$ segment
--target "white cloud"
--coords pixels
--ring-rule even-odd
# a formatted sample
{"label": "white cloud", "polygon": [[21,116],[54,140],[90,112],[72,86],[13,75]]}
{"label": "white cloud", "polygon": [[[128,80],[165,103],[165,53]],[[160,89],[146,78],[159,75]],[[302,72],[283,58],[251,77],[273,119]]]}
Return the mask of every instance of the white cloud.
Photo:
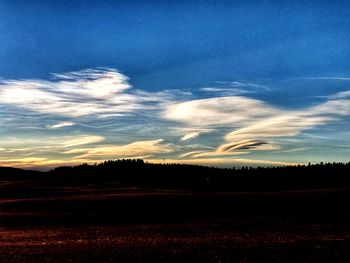
{"label": "white cloud", "polygon": [[[203,128],[208,127],[216,126],[216,129],[234,127],[234,130],[226,134],[224,137],[225,142],[217,147],[216,151],[206,151],[183,153],[181,157],[188,157],[197,158],[202,157],[225,156],[248,153],[253,150],[267,151],[283,149],[274,139],[281,138],[296,137],[304,131],[312,129],[317,126],[328,124],[345,116],[350,116],[350,105],[349,92],[345,91],[335,94],[332,98],[318,105],[301,110],[287,110],[269,105],[261,101],[238,96],[232,97],[225,97],[195,100],[168,105],[163,115],[163,117],[173,121],[183,123],[187,129],[199,127]],[[197,136],[199,135],[195,133],[191,133],[182,138]]]}
{"label": "white cloud", "polygon": [[192,127],[182,127],[181,125],[177,127],[171,129],[171,135],[180,136],[181,136],[180,141],[188,141],[199,137],[200,135],[213,132],[216,130],[211,128]]}
{"label": "white cloud", "polygon": [[250,139],[246,139],[248,140],[244,140],[237,142],[233,142],[223,144],[219,146],[215,150],[203,151],[194,151],[183,154],[179,157],[201,158],[216,157],[220,157],[240,155],[249,153],[250,150],[267,151],[275,150],[279,150],[281,148],[275,144],[269,144],[265,142],[258,141],[254,141]]}
{"label": "white cloud", "polygon": [[266,86],[254,83],[248,82],[247,82],[234,81],[230,83],[230,86],[235,87],[246,88],[250,88],[251,91],[265,90],[269,90],[270,89]]}
{"label": "white cloud", "polygon": [[54,74],[54,79],[49,81],[36,79],[32,80],[4,80],[0,82],[0,104],[6,105],[10,105],[36,112],[47,114],[74,117],[84,116],[93,114],[101,116],[105,114],[120,114],[127,113],[142,108],[139,97],[125,92],[132,86],[127,82],[128,78],[115,70],[109,69],[82,70],[81,71],[62,74]]}
{"label": "white cloud", "polygon": [[350,98],[350,90],[345,91],[339,92],[337,93],[327,97],[329,99],[333,99],[346,98]]}
{"label": "white cloud", "polygon": [[75,147],[83,145],[93,144],[101,142],[105,140],[104,136],[92,135],[67,135],[63,136],[46,136],[45,139],[40,137],[36,138],[16,137],[6,137],[2,139],[1,145],[3,148],[5,153],[17,154],[22,155],[54,152],[59,153],[65,151],[69,148]]}
{"label": "white cloud", "polygon": [[339,97],[339,99],[335,99],[329,100],[324,103],[319,105],[312,108],[312,111],[316,114],[328,115],[333,116],[333,118],[337,116],[341,117],[342,116],[349,116],[350,114],[350,98],[348,99],[347,99],[343,97]]}
{"label": "white cloud", "polygon": [[74,122],[66,121],[64,122],[60,122],[55,124],[49,125],[47,125],[47,128],[52,129],[56,129],[65,127],[74,126],[75,124]]}
{"label": "white cloud", "polygon": [[[234,81],[232,82],[216,82],[221,85],[218,87],[204,87],[200,89],[201,91],[209,93],[215,93],[216,96],[235,96],[245,94],[256,93],[270,90],[269,88],[263,85],[255,84],[256,83],[242,82]],[[223,87],[222,84],[226,84]]]}
{"label": "white cloud", "polygon": [[193,132],[188,134],[187,134],[182,137],[181,140],[181,141],[185,141],[196,138],[201,134],[198,132]]}
{"label": "white cloud", "polygon": [[258,100],[239,96],[231,96],[227,97],[217,97],[205,99],[192,100],[186,102],[174,103],[166,105],[165,109],[161,114],[162,117],[168,120],[179,122],[195,127],[204,127],[228,125],[229,126],[253,122],[254,120],[269,116],[273,114],[278,114],[280,110],[270,106],[263,102]]}
{"label": "white cloud", "polygon": [[327,76],[329,77],[325,76],[327,77],[304,77],[298,78],[296,79],[315,80],[335,80],[346,81],[350,81],[350,78],[348,77],[341,77]]}
{"label": "white cloud", "polygon": [[246,126],[228,133],[225,137],[226,141],[240,141],[246,139],[264,139],[274,137],[290,137],[298,135],[301,131],[313,128],[315,126],[327,123],[332,119],[328,117],[316,116],[310,116],[296,112],[289,112],[284,114],[260,120],[260,121],[248,126]]}
{"label": "white cloud", "polygon": [[71,147],[89,144],[97,143],[102,141],[106,139],[105,138],[101,136],[93,135],[81,135],[79,136],[70,136],[66,138],[66,140],[59,138],[57,140],[53,140],[53,142],[56,142],[58,146],[66,147]]}
{"label": "white cloud", "polygon": [[78,149],[74,149],[63,152],[66,154],[80,154],[74,157],[80,159],[99,158],[101,157],[110,159],[123,158],[135,158],[143,156],[151,156],[159,154],[170,153],[175,149],[169,144],[163,143],[163,139],[159,139],[157,140],[141,141],[137,141],[129,144],[123,145],[99,145],[94,147]]}
{"label": "white cloud", "polygon": [[[25,158],[24,162],[48,164],[58,163],[57,154],[71,159],[93,161],[102,159],[131,157],[158,158],[160,154],[176,155],[190,160],[205,159],[219,160],[256,151],[293,151],[287,148],[294,143],[286,141],[318,126],[342,120],[350,114],[350,91],[343,91],[327,97],[325,102],[302,109],[290,110],[270,104],[261,100],[237,95],[243,93],[247,94],[268,88],[252,83],[236,82],[224,83],[228,88],[208,87],[201,90],[216,97],[196,99],[199,94],[178,90],[168,90],[149,92],[132,88],[128,81],[128,77],[113,69],[89,69],[80,71],[58,74],[53,74],[53,78],[49,80],[34,79],[30,80],[0,80],[1,131],[5,134],[12,134],[7,130],[16,131],[23,129],[38,129],[38,134],[34,133],[26,137],[15,134],[11,137],[2,135],[0,145],[1,158],[14,161],[16,155]],[[76,127],[69,128],[77,135],[61,134],[68,131],[60,128],[73,126],[78,123]],[[182,146],[175,146],[166,142],[180,140]],[[200,147],[189,147],[194,138]],[[155,134],[164,140],[151,140]],[[128,144],[118,144],[126,140],[135,142]],[[50,154],[57,156],[43,159]],[[45,134],[45,141],[39,134]],[[116,119],[120,116],[128,117]]]}

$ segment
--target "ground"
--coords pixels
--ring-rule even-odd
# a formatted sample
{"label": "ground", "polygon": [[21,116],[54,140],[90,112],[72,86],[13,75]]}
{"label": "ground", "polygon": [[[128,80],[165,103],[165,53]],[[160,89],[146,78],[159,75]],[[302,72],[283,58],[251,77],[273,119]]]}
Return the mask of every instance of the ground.
{"label": "ground", "polygon": [[[3,183],[0,201],[0,262],[350,262],[350,215],[348,207],[349,195],[348,189],[327,189],[275,192],[202,192],[109,186],[105,187],[46,187],[17,182],[16,185]],[[27,189],[22,192],[18,189]]]}

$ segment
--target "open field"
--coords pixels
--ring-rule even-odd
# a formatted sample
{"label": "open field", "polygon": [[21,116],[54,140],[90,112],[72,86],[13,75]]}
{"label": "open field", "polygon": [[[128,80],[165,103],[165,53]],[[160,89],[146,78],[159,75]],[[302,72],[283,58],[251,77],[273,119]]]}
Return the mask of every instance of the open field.
{"label": "open field", "polygon": [[[50,227],[35,227],[1,228],[1,248],[0,261],[6,262],[137,262],[260,262],[268,260],[270,262],[332,262],[339,261],[346,262],[349,257],[350,233],[348,225],[317,224],[303,225],[295,225],[287,227],[265,227],[258,221],[270,221],[270,225],[275,223],[276,218],[249,218],[238,220],[196,222],[176,224],[135,224],[106,226]],[[248,227],[247,223],[252,224],[252,228]]]}
{"label": "open field", "polygon": [[106,187],[50,187],[23,181],[12,182],[2,182],[0,204],[0,262],[181,262],[321,262],[347,262],[350,257],[350,213],[349,205],[350,191],[345,188],[339,188],[274,192],[204,192],[123,187],[112,184]]}

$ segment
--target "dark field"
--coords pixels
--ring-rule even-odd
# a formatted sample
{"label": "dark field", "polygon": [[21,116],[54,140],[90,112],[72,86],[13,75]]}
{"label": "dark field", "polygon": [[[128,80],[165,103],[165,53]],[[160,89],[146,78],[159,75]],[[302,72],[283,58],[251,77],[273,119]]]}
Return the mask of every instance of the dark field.
{"label": "dark field", "polygon": [[[349,240],[350,234],[346,226],[322,225],[302,225],[285,228],[278,227],[274,229],[260,226],[246,229],[239,226],[243,223],[239,220],[219,221],[173,224],[146,224],[103,226],[53,227],[5,228],[1,230],[1,257],[2,262],[120,262],[217,262],[330,262],[339,261],[348,262],[349,256]],[[249,220],[251,224],[259,224],[260,219],[267,222],[268,218],[257,218],[255,223],[252,219],[242,220],[245,225]],[[270,223],[275,223],[273,218]]]}
{"label": "dark field", "polygon": [[21,180],[16,182],[4,181],[0,184],[1,189],[0,208],[0,262],[350,262],[350,191],[345,187],[309,190],[258,192],[203,192],[191,190],[172,190],[149,188],[123,187],[113,183],[100,187],[90,185],[82,187],[50,187],[34,182]]}

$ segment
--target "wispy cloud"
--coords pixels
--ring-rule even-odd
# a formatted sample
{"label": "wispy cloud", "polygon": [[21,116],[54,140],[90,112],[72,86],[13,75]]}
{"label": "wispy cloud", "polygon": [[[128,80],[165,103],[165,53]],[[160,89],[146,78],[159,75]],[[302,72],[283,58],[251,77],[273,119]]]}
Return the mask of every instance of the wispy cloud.
{"label": "wispy cloud", "polygon": [[331,120],[331,117],[315,116],[310,116],[302,114],[291,112],[293,113],[287,113],[278,116],[265,119],[253,124],[233,131],[227,134],[224,138],[228,141],[240,141],[240,140],[253,138],[258,139],[262,138],[262,139],[274,137],[290,137],[298,135],[301,131],[306,130],[318,125],[324,124]]}
{"label": "wispy cloud", "polygon": [[181,140],[184,141],[185,141],[196,138],[201,134],[198,132],[193,132],[188,134],[187,134],[182,137]]}
{"label": "wispy cloud", "polygon": [[47,125],[47,128],[52,129],[56,129],[65,127],[74,126],[75,124],[74,122],[66,121],[62,122],[60,122],[55,124],[49,125]]}
{"label": "wispy cloud", "polygon": [[230,156],[232,157],[238,155],[248,154],[250,150],[259,151],[264,151],[279,150],[280,146],[273,144],[268,144],[267,142],[259,141],[254,141],[250,139],[246,139],[248,140],[244,140],[236,142],[231,142],[223,144],[219,146],[214,150],[198,151],[194,151],[183,154],[179,157],[201,158],[216,157],[221,157]]}
{"label": "wispy cloud", "polygon": [[163,139],[156,139],[158,140],[141,141],[137,141],[129,144],[123,145],[99,145],[94,147],[78,149],[75,149],[64,152],[66,154],[73,154],[80,153],[76,156],[73,159],[113,158],[111,159],[124,158],[135,158],[148,157],[153,156],[157,154],[170,153],[175,149],[169,144],[163,143]]}
{"label": "wispy cloud", "polygon": [[39,137],[35,138],[19,137],[5,137],[0,144],[3,151],[3,156],[10,155],[10,156],[19,155],[27,155],[45,153],[45,154],[54,153],[60,153],[68,149],[85,145],[100,143],[106,139],[102,136],[94,135],[62,135],[60,136],[47,136],[43,139]]}
{"label": "wispy cloud", "polygon": [[301,77],[296,79],[311,80],[335,80],[346,81],[350,81],[350,77],[346,77],[332,76],[325,76],[321,77]]}
{"label": "wispy cloud", "polygon": [[94,115],[100,117],[104,117],[114,115],[122,115],[137,110],[144,110],[151,107],[149,103],[162,101],[169,97],[174,96],[169,92],[155,93],[151,95],[146,92],[137,92],[139,91],[128,92],[131,87],[126,76],[113,69],[89,69],[80,71],[61,74],[53,74],[53,78],[49,80],[31,79],[33,80],[2,80],[0,83],[0,104],[5,105],[9,105],[39,113],[64,116],[69,117],[77,117],[89,115]]}
{"label": "wispy cloud", "polygon": [[[211,161],[234,164],[240,155],[249,156],[250,153],[281,152],[292,152],[296,149],[303,149],[301,135],[307,131],[311,133],[316,128],[345,120],[350,114],[350,91],[345,90],[324,98],[324,102],[293,110],[280,107],[259,99],[247,97],[251,92],[268,90],[267,87],[247,82],[236,82],[222,83],[225,87],[203,88],[199,94],[181,90],[167,90],[151,92],[133,88],[129,83],[128,77],[113,69],[105,69],[99,68],[52,75],[52,79],[8,80],[4,79],[0,81],[0,153],[1,165],[11,164],[48,166],[65,163],[94,162],[105,159],[140,157],[155,160],[166,158],[174,160],[178,158],[182,162],[203,163]],[[290,141],[298,137],[297,144]]]}
{"label": "wispy cloud", "polygon": [[86,163],[94,162],[91,160],[74,160],[70,158],[65,158],[63,153],[71,149],[76,149],[80,147],[97,144],[104,141],[105,137],[94,135],[81,135],[69,136],[64,135],[62,136],[47,136],[44,138],[11,137],[2,138],[1,145],[0,166],[11,166],[27,168],[40,168],[45,169],[59,165]]}
{"label": "wispy cloud", "polygon": [[153,159],[151,158],[146,161],[153,163],[171,163],[190,164],[194,164],[210,166],[224,167],[241,166],[279,166],[294,165],[303,164],[303,162],[290,162],[284,161],[264,160],[254,159],[232,158],[208,158],[186,159]]}
{"label": "wispy cloud", "polygon": [[204,127],[228,125],[231,126],[235,124],[240,125],[249,123],[255,120],[275,114],[276,115],[281,111],[261,101],[255,99],[239,96],[229,96],[227,97],[218,97],[194,100],[166,105],[164,110],[161,114],[162,117],[168,120],[174,121],[186,124],[193,127]]}
{"label": "wispy cloud", "polygon": [[130,158],[150,158],[156,155],[168,154],[176,150],[175,146],[168,143],[164,143],[162,139],[143,141],[137,141],[127,144],[122,145],[108,144],[99,144],[105,139],[101,136],[83,135],[81,136],[65,136],[57,138],[55,137],[48,137],[44,141],[29,139],[18,140],[18,138],[9,138],[5,146],[0,148],[1,155],[0,160],[0,165],[4,166],[11,165],[19,167],[39,167],[48,168],[57,165],[67,164],[94,163],[107,159]]}
{"label": "wispy cloud", "polygon": [[[218,129],[225,127],[231,127],[235,129],[228,133],[224,136],[224,143],[218,146],[215,151],[192,151],[182,154],[181,157],[188,157],[197,158],[219,156],[226,156],[249,153],[251,151],[265,151],[278,150],[283,149],[275,139],[295,137],[307,130],[336,121],[345,116],[350,116],[350,105],[349,92],[345,91],[336,94],[321,104],[300,110],[287,110],[269,105],[259,100],[238,96],[234,96],[194,100],[171,105],[166,108],[163,117],[183,124],[187,126],[209,128],[214,126]],[[197,136],[196,133],[189,133],[188,137]]]}
{"label": "wispy cloud", "polygon": [[175,130],[181,134],[185,134],[179,139],[182,141],[187,141],[198,138],[200,135],[213,132],[214,131],[215,131],[214,129],[206,128],[197,128],[191,129],[193,128],[189,128],[183,127],[185,128],[178,128]]}
{"label": "wispy cloud", "polygon": [[333,94],[331,95],[326,97],[326,98],[331,99],[348,98],[349,100],[350,96],[350,90],[346,90],[348,91],[337,92],[339,93]]}
{"label": "wispy cloud", "polygon": [[42,170],[46,170],[63,165],[76,165],[84,163],[93,164],[98,162],[98,160],[80,159],[76,159],[72,160],[68,159],[50,159],[45,157],[39,158],[41,157],[21,157],[17,158],[13,158],[7,159],[0,158],[0,162],[1,166],[8,166],[22,168],[33,169],[33,168]]}
{"label": "wispy cloud", "polygon": [[211,87],[204,87],[200,89],[203,92],[214,94],[217,96],[235,96],[244,94],[248,94],[262,92],[271,90],[267,87],[267,86],[249,82],[245,82],[234,81],[230,82],[216,82],[221,85],[218,88],[217,86]]}

